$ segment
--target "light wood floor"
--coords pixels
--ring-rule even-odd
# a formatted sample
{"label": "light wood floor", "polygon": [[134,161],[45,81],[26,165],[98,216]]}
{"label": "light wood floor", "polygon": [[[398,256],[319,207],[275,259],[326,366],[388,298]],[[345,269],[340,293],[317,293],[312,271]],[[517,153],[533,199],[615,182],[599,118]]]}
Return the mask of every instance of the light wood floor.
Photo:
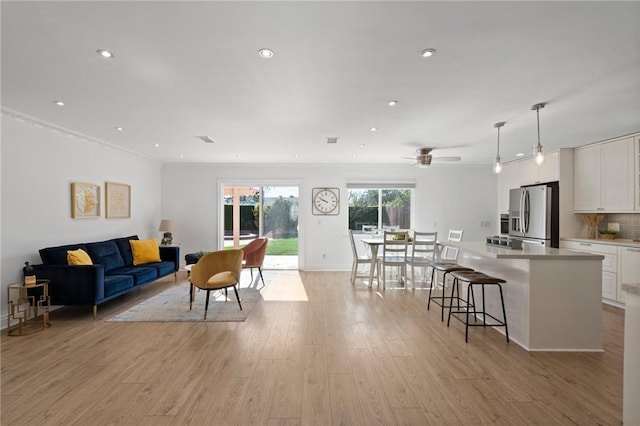
{"label": "light wood floor", "polygon": [[295,285],[289,276],[287,285],[278,284],[287,272],[265,271],[269,299],[260,302],[244,323],[111,323],[104,320],[175,283],[171,277],[99,308],[97,321],[91,321],[91,307],[62,309],[51,314],[52,328],[28,337],[1,337],[1,425],[287,425],[310,424],[324,425],[485,424],[524,425],[620,425],[622,415],[623,311],[603,308],[605,353],[528,353],[493,329],[472,328],[468,345],[464,343],[464,327],[456,321],[449,329],[441,322],[439,309],[426,310],[427,291],[372,290],[360,283],[353,287],[346,272],[301,272],[298,293],[309,301],[278,301],[277,293]]}

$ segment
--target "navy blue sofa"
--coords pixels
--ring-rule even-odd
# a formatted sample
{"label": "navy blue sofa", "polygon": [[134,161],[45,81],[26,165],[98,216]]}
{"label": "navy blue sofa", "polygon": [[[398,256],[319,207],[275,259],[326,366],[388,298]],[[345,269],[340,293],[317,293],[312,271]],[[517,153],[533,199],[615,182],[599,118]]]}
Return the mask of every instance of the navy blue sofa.
{"label": "navy blue sofa", "polygon": [[[97,306],[112,299],[171,274],[175,277],[179,267],[179,246],[160,246],[160,262],[134,266],[130,240],[139,240],[137,235],[98,242],[73,244],[61,246],[44,248],[39,251],[43,264],[32,265],[37,279],[50,279],[49,291],[52,305],[93,305],[94,320],[97,314]],[[73,266],[67,264],[67,251],[81,249],[88,253],[94,264]]]}

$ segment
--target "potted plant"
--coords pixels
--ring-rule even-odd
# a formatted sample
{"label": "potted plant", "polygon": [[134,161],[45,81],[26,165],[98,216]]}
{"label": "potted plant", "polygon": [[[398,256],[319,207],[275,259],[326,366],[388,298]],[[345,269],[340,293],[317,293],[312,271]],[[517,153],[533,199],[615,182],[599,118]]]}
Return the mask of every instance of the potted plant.
{"label": "potted plant", "polygon": [[599,231],[599,238],[605,240],[615,240],[617,236],[617,231],[607,230],[603,230]]}

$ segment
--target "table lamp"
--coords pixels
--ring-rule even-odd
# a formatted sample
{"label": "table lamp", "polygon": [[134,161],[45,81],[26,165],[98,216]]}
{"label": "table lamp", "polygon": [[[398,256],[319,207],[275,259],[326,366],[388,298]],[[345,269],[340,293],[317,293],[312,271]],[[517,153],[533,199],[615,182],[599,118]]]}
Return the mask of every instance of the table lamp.
{"label": "table lamp", "polygon": [[172,233],[174,230],[174,224],[173,220],[168,220],[162,219],[159,227],[159,231],[164,232],[163,237],[161,241],[161,245],[172,245]]}

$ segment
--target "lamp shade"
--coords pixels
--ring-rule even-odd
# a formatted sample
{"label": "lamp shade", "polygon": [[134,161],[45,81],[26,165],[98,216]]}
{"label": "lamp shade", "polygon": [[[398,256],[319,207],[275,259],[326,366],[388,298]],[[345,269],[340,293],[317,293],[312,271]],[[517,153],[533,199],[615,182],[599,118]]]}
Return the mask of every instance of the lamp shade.
{"label": "lamp shade", "polygon": [[175,228],[173,220],[167,220],[163,219],[160,224],[158,230],[162,232],[174,232]]}

